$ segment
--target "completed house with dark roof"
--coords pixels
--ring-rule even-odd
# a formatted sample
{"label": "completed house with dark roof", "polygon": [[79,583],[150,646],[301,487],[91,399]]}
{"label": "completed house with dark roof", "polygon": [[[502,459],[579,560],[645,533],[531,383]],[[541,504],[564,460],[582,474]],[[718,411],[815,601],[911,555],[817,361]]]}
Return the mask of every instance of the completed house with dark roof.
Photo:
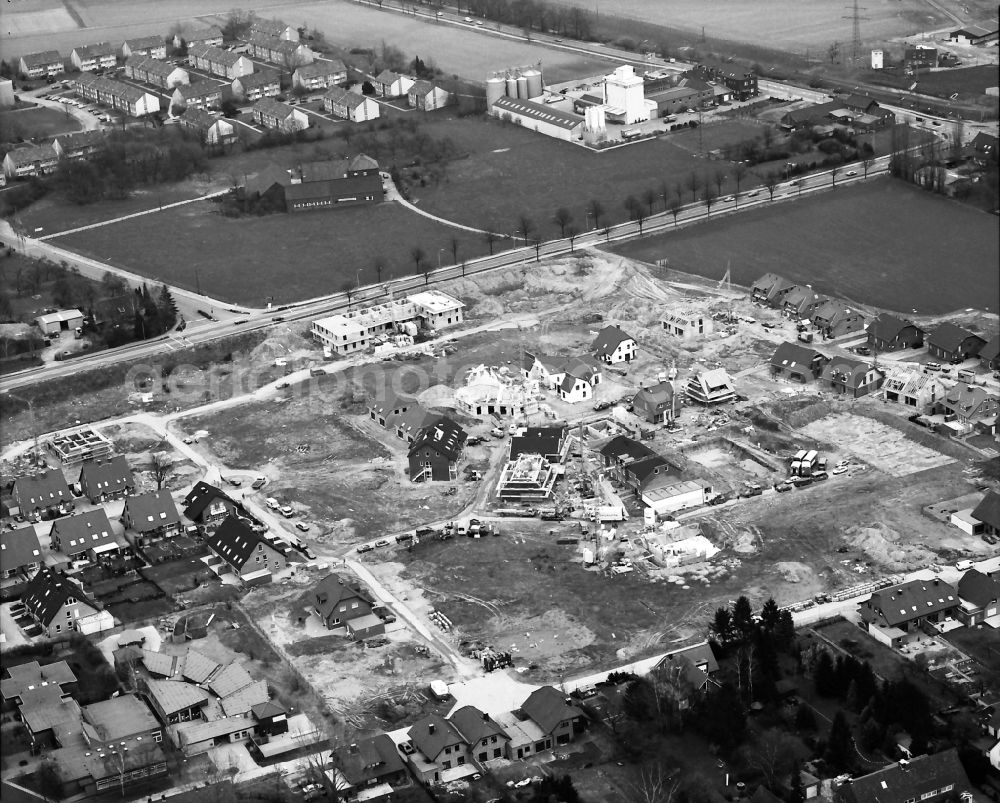
{"label": "completed house with dark roof", "polygon": [[37,474],[18,477],[14,482],[12,493],[13,499],[21,515],[28,517],[38,515],[46,517],[56,514],[64,514],[74,507],[73,496],[62,472],[56,469],[50,469]]}
{"label": "completed house with dark roof", "polygon": [[914,801],[921,803],[938,803],[962,800],[967,792],[972,799],[977,799],[955,747],[942,752],[900,761],[869,774],[854,778],[833,788],[834,803],[910,803]]}
{"label": "completed house with dark roof", "polygon": [[206,538],[206,545],[227,563],[238,577],[245,583],[256,585],[270,582],[273,574],[282,571],[287,565],[285,556],[275,548],[269,540],[249,527],[243,520],[230,515],[222,523],[217,530]]}
{"label": "completed house with dark roof", "polygon": [[350,620],[372,615],[372,603],[368,594],[358,588],[342,576],[337,574],[330,574],[318,581],[312,592],[312,609],[328,629],[344,628]]}
{"label": "completed house with dark roof", "polygon": [[43,560],[40,543],[36,531],[30,523],[24,526],[0,530],[0,576],[7,578],[22,575],[26,578],[30,578],[42,564]]}
{"label": "completed house with dark roof", "polygon": [[634,338],[615,325],[610,325],[601,329],[591,345],[591,351],[597,359],[609,364],[628,363],[635,359],[637,355],[637,344]]}
{"label": "completed house with dark roof", "polygon": [[648,388],[642,388],[634,395],[632,403],[633,413],[637,416],[650,423],[670,423],[674,419],[679,400],[675,401],[675,393],[672,381],[663,381]]}
{"label": "completed house with dark roof", "polygon": [[509,452],[508,459],[513,460],[522,455],[529,454],[539,455],[551,463],[562,463],[568,450],[567,427],[561,425],[553,427],[528,427],[518,434],[511,437],[509,444]]}
{"label": "completed house with dark roof", "polygon": [[998,414],[1000,407],[1000,398],[988,391],[982,386],[960,383],[952,387],[938,400],[936,409],[946,415],[954,415],[956,420],[963,424],[970,425],[975,422],[994,417]]}
{"label": "completed house with dark roof", "polygon": [[409,740],[415,749],[407,758],[414,776],[422,783],[441,783],[443,771],[466,765],[471,762],[470,746],[463,734],[450,722],[439,715],[432,713],[419,720],[411,726],[408,732]]}
{"label": "completed house with dark roof", "polygon": [[874,592],[868,600],[859,604],[859,615],[864,627],[875,639],[893,647],[898,647],[920,632],[925,623],[937,623],[957,612],[960,604],[957,590],[949,584],[936,578],[931,580],[914,580]]}
{"label": "completed house with dark roof", "polygon": [[228,516],[236,513],[238,509],[237,503],[220,489],[203,481],[199,481],[186,496],[183,503],[185,507],[184,514],[188,519],[196,523],[206,525],[213,525],[219,523]]}
{"label": "completed house with dark roof", "polygon": [[84,495],[94,504],[121,498],[134,492],[136,486],[132,471],[123,455],[118,455],[106,460],[90,460],[83,463],[79,477],[79,482]]}
{"label": "completed house with dark roof", "polygon": [[959,362],[978,355],[987,341],[980,336],[946,321],[930,333],[927,338],[927,345],[929,353],[935,357],[947,362]]}
{"label": "completed house with dark roof", "polygon": [[870,348],[879,352],[894,351],[912,348],[918,348],[924,344],[924,330],[912,322],[887,313],[882,313],[870,321],[867,327],[867,343]]}
{"label": "completed house with dark roof", "polygon": [[174,500],[167,489],[127,496],[122,516],[122,521],[126,528],[134,531],[143,537],[149,538],[179,535],[183,526]]}
{"label": "completed house with dark roof", "polygon": [[825,365],[820,376],[822,386],[837,393],[856,398],[875,392],[881,388],[885,376],[884,372],[870,364],[862,361],[837,357]]}
{"label": "completed house with dark roof", "polygon": [[64,632],[75,630],[79,620],[99,612],[100,606],[88,597],[81,586],[64,575],[43,565],[27,585],[21,601],[28,613],[35,622],[51,639]]}
{"label": "completed house with dark roof", "polygon": [[505,757],[510,737],[499,723],[475,706],[467,705],[451,713],[449,720],[465,738],[470,747],[473,759],[482,765],[489,761]]}
{"label": "completed house with dark roof", "polygon": [[408,451],[409,475],[410,482],[427,481],[451,481],[458,479],[458,464],[468,435],[462,427],[447,417],[443,417],[434,423],[419,430]]}
{"label": "completed house with dark roof", "polygon": [[784,342],[779,345],[772,356],[769,363],[771,377],[775,379],[781,379],[802,384],[811,382],[819,378],[825,365],[829,361],[827,357],[814,349],[791,342]]}
{"label": "completed house with dark roof", "polygon": [[958,584],[957,589],[961,604],[956,613],[958,620],[968,627],[979,625],[1000,613],[1000,582],[995,577],[983,573],[976,569],[970,569],[964,573]]}
{"label": "completed house with dark roof", "polygon": [[532,692],[519,709],[536,724],[545,736],[545,749],[570,742],[585,729],[585,718],[582,711],[570,702],[564,693],[551,686],[544,686]]}
{"label": "completed house with dark roof", "polygon": [[973,509],[971,517],[981,523],[981,532],[992,535],[1000,535],[1000,493],[992,489],[987,491],[980,503]]}
{"label": "completed house with dark roof", "polygon": [[384,733],[373,737],[339,747],[333,751],[333,759],[334,769],[327,772],[336,785],[337,789],[347,793],[349,799],[354,799],[365,790],[379,785],[397,786],[406,782],[407,776],[406,769],[397,747],[390,737]]}
{"label": "completed house with dark roof", "polygon": [[73,560],[87,560],[96,561],[103,555],[119,553],[124,543],[119,541],[103,507],[92,510],[57,519],[53,523],[50,533],[52,548],[61,552]]}
{"label": "completed house with dark roof", "polygon": [[981,367],[986,370],[995,371],[1000,370],[1000,335],[994,335],[982,348],[979,353],[979,358]]}
{"label": "completed house with dark roof", "polygon": [[865,325],[864,317],[858,312],[833,299],[826,299],[813,310],[810,320],[815,327],[827,338],[837,338],[863,329]]}

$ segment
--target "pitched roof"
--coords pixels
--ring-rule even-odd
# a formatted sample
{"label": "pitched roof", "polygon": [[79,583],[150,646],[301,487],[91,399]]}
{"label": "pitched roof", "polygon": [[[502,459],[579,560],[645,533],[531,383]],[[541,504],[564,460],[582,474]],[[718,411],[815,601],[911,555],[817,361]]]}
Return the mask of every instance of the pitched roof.
{"label": "pitched roof", "polygon": [[752,289],[757,290],[761,290],[768,293],[776,286],[780,284],[789,284],[786,279],[774,273],[768,272],[752,283]]}
{"label": "pitched roof", "polygon": [[42,563],[41,546],[35,528],[30,524],[9,530],[5,529],[0,532],[0,565],[4,571],[20,568],[27,565]]}
{"label": "pitched roof", "polygon": [[563,721],[577,718],[583,715],[581,710],[575,706],[567,702],[565,695],[558,690],[551,686],[544,686],[532,692],[521,706],[521,710],[542,729],[544,733],[549,734]]}
{"label": "pitched roof", "polygon": [[109,42],[100,42],[77,47],[73,50],[81,59],[101,57],[102,56],[112,56],[117,54],[117,48]]}
{"label": "pitched roof", "polygon": [[256,102],[252,108],[252,111],[270,117],[274,117],[280,119],[286,119],[291,116],[296,110],[292,107],[273,98],[262,98]]}
{"label": "pitched roof", "polygon": [[841,383],[848,387],[855,389],[860,387],[869,370],[873,370],[873,365],[863,361],[842,358],[838,358],[826,364],[821,375],[824,381]]}
{"label": "pitched roof", "polygon": [[348,161],[347,168],[348,172],[353,172],[365,170],[378,170],[380,166],[377,160],[363,153],[356,155]]}
{"label": "pitched roof", "polygon": [[222,498],[235,505],[235,503],[227,494],[217,487],[203,481],[198,481],[182,502],[185,507],[184,513],[186,517],[193,520],[200,516],[215,498]]}
{"label": "pitched roof", "polygon": [[940,325],[927,336],[927,344],[949,352],[956,352],[967,338],[974,337],[985,343],[985,339],[950,322],[945,322]]}
{"label": "pitched roof", "polygon": [[230,564],[237,567],[242,567],[249,561],[258,545],[264,545],[273,549],[271,542],[260,533],[256,532],[235,516],[228,515],[217,530],[206,538],[206,544]]}
{"label": "pitched roof", "polygon": [[249,29],[253,32],[260,32],[274,36],[280,36],[291,26],[279,19],[253,18]]}
{"label": "pitched roof", "polygon": [[156,35],[150,35],[150,36],[126,39],[124,42],[131,50],[152,48],[159,47],[165,47],[166,44],[164,38]]}
{"label": "pitched roof", "polygon": [[269,700],[252,705],[250,711],[256,719],[261,720],[283,714],[287,714],[287,709],[280,703],[269,699]]}
{"label": "pitched roof", "polygon": [[633,398],[633,408],[637,402],[641,405],[645,405],[654,409],[659,409],[672,403],[674,393],[673,386],[669,381],[664,381],[647,388],[643,388],[638,391]]}
{"label": "pitched roof", "polygon": [[822,359],[824,355],[814,349],[801,346],[796,343],[786,341],[779,345],[770,359],[770,366],[777,368],[786,369],[801,368],[807,370],[811,370],[814,361],[818,358]]}
{"label": "pitched roof", "polygon": [[286,188],[291,185],[291,178],[288,171],[274,165],[269,164],[264,167],[257,173],[246,179],[245,187],[245,191],[249,193],[264,193],[277,183]]}
{"label": "pitched roof", "polygon": [[33,145],[15,148],[7,152],[6,157],[10,159],[11,163],[18,166],[50,161],[57,159],[58,155],[52,145],[46,144],[41,145]]}
{"label": "pitched roof", "polygon": [[228,717],[249,713],[253,706],[267,702],[270,698],[266,679],[253,682],[234,692],[222,698],[220,702],[224,714]]}
{"label": "pitched roof", "polygon": [[1000,335],[994,335],[983,347],[979,352],[979,356],[981,360],[991,361],[996,359],[1000,354]]}
{"label": "pitched roof", "polygon": [[901,319],[893,315],[886,313],[882,313],[871,320],[868,325],[867,331],[878,339],[886,341],[892,341],[899,335],[902,330],[908,326],[913,326],[919,331],[924,331],[911,321],[907,319]]}
{"label": "pitched roof", "polygon": [[218,63],[230,67],[235,65],[246,58],[243,54],[228,50],[216,45],[203,44],[190,47],[188,52],[190,57],[206,59],[213,63]]}
{"label": "pitched roof", "polygon": [[180,524],[180,516],[172,497],[166,489],[127,496],[125,507],[132,519],[132,528],[141,533],[164,527]]}
{"label": "pitched roof", "polygon": [[454,711],[448,718],[464,737],[469,744],[474,744],[481,740],[495,735],[505,739],[510,738],[504,729],[487,714],[471,704]]}
{"label": "pitched roof", "polygon": [[972,512],[972,517],[979,521],[989,525],[996,529],[1000,530],[1000,493],[994,490],[988,490],[981,501]]}
{"label": "pitched roof", "polygon": [[171,62],[155,58],[139,55],[134,55],[127,58],[126,65],[142,72],[149,73],[160,76],[162,78],[167,78],[177,70],[187,71]]}
{"label": "pitched roof", "polygon": [[331,60],[317,60],[310,64],[298,67],[295,72],[299,75],[300,79],[319,77],[346,72],[346,66],[344,62],[338,59]]}
{"label": "pitched roof", "polygon": [[44,66],[55,63],[62,63],[62,58],[60,53],[55,50],[50,50],[36,53],[27,54],[21,57],[25,64],[28,68]]}
{"label": "pitched roof", "polygon": [[167,678],[173,677],[176,673],[178,661],[177,657],[162,652],[146,649],[142,649],[140,659],[147,672]]}
{"label": "pitched roof", "polygon": [[591,346],[591,350],[595,352],[598,356],[610,356],[622,342],[629,340],[634,340],[634,338],[615,325],[609,325],[601,329]]}
{"label": "pitched roof", "polygon": [[452,723],[437,714],[432,713],[419,720],[410,727],[408,734],[410,740],[422,754],[432,761],[437,757],[446,746],[468,742],[465,738]]}
{"label": "pitched roof", "polygon": [[631,463],[626,467],[626,471],[633,476],[641,484],[650,476],[655,474],[678,475],[673,466],[664,458],[659,455],[655,454]]}
{"label": "pitched roof", "polygon": [[405,767],[396,745],[388,735],[380,734],[374,737],[362,740],[352,744],[339,747],[334,751],[336,756],[336,765],[347,781],[354,787],[361,787],[372,781],[385,776],[404,771]]}
{"label": "pitched roof", "polygon": [[939,753],[919,756],[906,762],[895,763],[867,775],[854,778],[851,783],[840,786],[837,791],[847,803],[903,803],[910,799],[919,799],[924,793],[950,784],[954,784],[954,795],[956,799],[964,792],[971,791],[972,788],[954,747]]}
{"label": "pitched roof", "polygon": [[869,601],[862,604],[862,618],[868,621],[878,620],[891,627],[924,616],[953,608],[959,604],[957,592],[953,586],[941,580],[921,580],[917,579],[873,593]]}
{"label": "pitched roof", "polygon": [[276,84],[280,85],[280,75],[278,72],[269,70],[262,70],[250,74],[234,78],[234,83],[238,82],[244,90],[259,87],[270,86]]}
{"label": "pitched roof", "polygon": [[94,494],[103,493],[118,493],[130,488],[136,487],[131,468],[123,455],[117,455],[107,460],[87,460],[82,465],[79,478],[81,485]]}
{"label": "pitched roof", "polygon": [[252,684],[254,679],[242,664],[234,661],[221,669],[209,682],[209,688],[220,697],[226,697]]}
{"label": "pitched roof", "polygon": [[213,39],[222,38],[223,34],[221,30],[218,26],[212,25],[205,28],[201,28],[191,31],[183,36],[184,41],[188,43],[198,42]]}
{"label": "pitched roof", "polygon": [[148,692],[164,715],[169,716],[173,714],[209,701],[210,695],[198,686],[183,681],[173,680],[147,680],[146,685]]}
{"label": "pitched roof", "polygon": [[465,442],[468,436],[462,427],[447,417],[443,417],[436,422],[419,430],[409,449],[411,455],[419,449],[431,448],[451,461],[456,461],[460,456]]}
{"label": "pitched roof", "polygon": [[367,96],[357,93],[336,86],[332,86],[324,93],[324,97],[330,100],[331,105],[343,105],[350,109],[354,109],[363,104],[367,100]]}
{"label": "pitched roof", "polygon": [[583,124],[584,120],[582,116],[554,109],[549,105],[523,99],[518,99],[504,96],[499,98],[493,103],[494,107],[527,117],[531,119],[571,131]]}
{"label": "pitched roof", "polygon": [[54,138],[53,144],[58,143],[63,150],[67,150],[88,147],[105,143],[105,134],[101,129],[96,130],[80,131],[62,134]]}
{"label": "pitched roof", "polygon": [[324,620],[333,613],[341,601],[356,598],[367,601],[367,597],[362,591],[339,575],[334,573],[322,578],[316,585],[313,591],[314,606]]}
{"label": "pitched roof", "polygon": [[990,393],[984,387],[959,384],[951,388],[941,401],[943,405],[958,414],[969,417],[976,416],[983,404],[991,400],[995,400],[996,396]]}
{"label": "pitched roof", "polygon": [[400,78],[407,77],[387,69],[381,72],[375,79],[375,83],[390,84]]}
{"label": "pitched roof", "polygon": [[959,597],[963,600],[972,603],[978,607],[985,607],[988,603],[1000,599],[1000,581],[975,569],[969,569],[960,579],[957,588]]}
{"label": "pitched roof", "polygon": [[52,536],[58,535],[60,551],[68,555],[117,543],[117,538],[104,508],[98,508],[58,519],[52,525]]}
{"label": "pitched roof", "polygon": [[608,441],[600,450],[600,454],[605,457],[612,457],[618,460],[622,460],[626,458],[631,461],[639,460],[657,454],[655,450],[643,443],[623,435],[619,435]]}
{"label": "pitched roof", "polygon": [[523,434],[511,437],[509,449],[509,459],[513,460],[522,454],[535,454],[543,456],[559,454],[566,436],[566,427],[527,427]]}
{"label": "pitched roof", "polygon": [[602,373],[603,367],[601,363],[589,354],[588,355],[574,356],[565,359],[559,364],[559,369],[569,375],[592,382],[594,378]]}
{"label": "pitched roof", "polygon": [[88,597],[82,587],[65,576],[44,565],[27,584],[21,599],[22,603],[34,617],[46,627],[50,625],[68,599],[73,598],[97,611],[99,606]]}
{"label": "pitched roof", "polygon": [[417,403],[401,414],[392,416],[390,420],[393,427],[400,429],[406,434],[418,432],[422,428],[431,424],[444,417],[439,414],[431,413]]}
{"label": "pitched roof", "polygon": [[416,403],[413,398],[400,394],[396,394],[393,390],[388,390],[383,397],[374,398],[371,403],[371,408],[377,413],[384,415],[390,414],[397,409],[407,408]]}
{"label": "pitched roof", "polygon": [[425,96],[435,89],[435,85],[430,81],[419,79],[408,89],[408,95]]}
{"label": "pitched roof", "polygon": [[198,684],[204,683],[220,669],[221,665],[217,662],[196,650],[189,648],[184,657],[181,672],[182,676],[191,682]]}
{"label": "pitched roof", "polygon": [[215,95],[221,95],[223,86],[224,85],[209,81],[200,81],[196,83],[178,85],[174,90],[175,95],[178,93],[182,99],[187,100]]}

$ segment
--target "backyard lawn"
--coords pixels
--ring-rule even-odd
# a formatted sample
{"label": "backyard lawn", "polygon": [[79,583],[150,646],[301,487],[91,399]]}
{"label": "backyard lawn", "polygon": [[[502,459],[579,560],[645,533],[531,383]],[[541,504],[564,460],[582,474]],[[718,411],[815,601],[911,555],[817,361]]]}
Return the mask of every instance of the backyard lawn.
{"label": "backyard lawn", "polygon": [[667,257],[671,269],[719,279],[729,267],[732,281],[745,286],[769,271],[813,286],[818,292],[906,313],[940,314],[972,306],[996,313],[996,300],[1000,295],[1000,236],[993,216],[886,177],[864,184],[841,188],[788,204],[772,205],[706,223],[628,242],[612,249],[615,253],[649,262]]}

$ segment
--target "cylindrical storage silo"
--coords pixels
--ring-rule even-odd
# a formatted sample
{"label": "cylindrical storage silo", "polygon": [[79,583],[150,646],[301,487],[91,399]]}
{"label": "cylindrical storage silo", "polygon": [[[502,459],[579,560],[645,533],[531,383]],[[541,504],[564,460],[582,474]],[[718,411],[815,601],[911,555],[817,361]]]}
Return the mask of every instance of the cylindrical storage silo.
{"label": "cylindrical storage silo", "polygon": [[506,92],[507,96],[515,99],[518,97],[517,90],[517,77],[512,74],[508,74],[506,78]]}
{"label": "cylindrical storage silo", "polygon": [[486,98],[487,106],[490,107],[500,98],[504,96],[506,91],[506,80],[501,76],[493,76],[486,81]]}
{"label": "cylindrical storage silo", "polygon": [[516,80],[517,86],[517,97],[520,99],[528,99],[528,85],[527,78],[523,75],[519,74]]}
{"label": "cylindrical storage silo", "polygon": [[542,96],[544,92],[542,75],[540,71],[534,68],[524,71],[523,76],[526,80],[527,84],[527,99],[534,99]]}

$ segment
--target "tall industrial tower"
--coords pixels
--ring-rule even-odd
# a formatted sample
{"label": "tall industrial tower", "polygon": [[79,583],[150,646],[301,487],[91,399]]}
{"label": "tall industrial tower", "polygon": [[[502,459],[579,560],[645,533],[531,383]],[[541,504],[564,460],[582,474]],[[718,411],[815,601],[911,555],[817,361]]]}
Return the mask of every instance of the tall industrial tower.
{"label": "tall industrial tower", "polygon": [[858,0],[853,0],[853,7],[846,7],[853,12],[849,17],[845,15],[844,19],[852,19],[853,26],[852,33],[852,61],[856,63],[860,55],[862,44],[860,24],[862,19],[869,19],[860,15],[860,11],[866,11],[867,7],[859,7]]}

